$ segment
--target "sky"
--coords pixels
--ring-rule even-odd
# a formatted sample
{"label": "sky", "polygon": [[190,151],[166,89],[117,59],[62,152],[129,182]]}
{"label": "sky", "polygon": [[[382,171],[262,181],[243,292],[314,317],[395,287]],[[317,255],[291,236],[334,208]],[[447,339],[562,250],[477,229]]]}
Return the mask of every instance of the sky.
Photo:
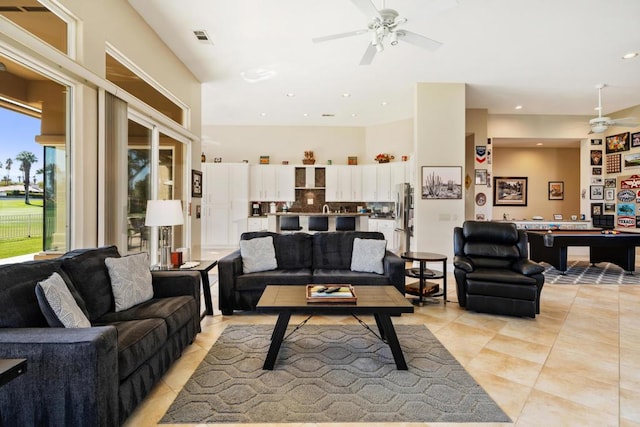
{"label": "sky", "polygon": [[[19,169],[20,163],[14,159],[20,151],[29,151],[36,155],[38,161],[32,165],[31,174],[32,179],[36,170],[43,168],[44,152],[42,146],[35,142],[35,136],[40,134],[40,120],[23,114],[13,112],[4,108],[0,108],[0,181],[7,173],[5,167],[6,159],[10,158],[14,161],[9,174],[13,181],[18,181],[21,174]],[[37,176],[38,180],[42,180],[42,176]]]}

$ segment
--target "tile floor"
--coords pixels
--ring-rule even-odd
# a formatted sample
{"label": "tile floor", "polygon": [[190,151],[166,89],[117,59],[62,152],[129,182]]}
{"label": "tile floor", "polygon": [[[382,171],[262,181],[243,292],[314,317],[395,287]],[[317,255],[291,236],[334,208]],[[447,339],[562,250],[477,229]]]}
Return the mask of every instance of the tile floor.
{"label": "tile floor", "polygon": [[[459,307],[456,300],[454,278],[449,276],[450,303],[416,307],[415,313],[392,319],[395,324],[425,324],[511,418],[514,422],[499,425],[532,426],[640,426],[640,287],[628,285],[544,285],[541,302],[541,313],[535,320],[466,312]],[[203,331],[126,423],[127,427],[155,426],[224,328],[230,324],[275,324],[275,316],[252,313],[237,313],[232,316],[221,316],[214,298],[215,316],[206,316],[202,323]],[[314,317],[312,323],[354,323],[350,317]],[[404,426],[408,423],[381,423],[376,425]],[[218,287],[214,283],[212,291],[215,299]],[[295,426],[313,426],[317,424],[295,424]],[[357,423],[349,427],[365,426]],[[272,424],[258,424],[267,427]]]}

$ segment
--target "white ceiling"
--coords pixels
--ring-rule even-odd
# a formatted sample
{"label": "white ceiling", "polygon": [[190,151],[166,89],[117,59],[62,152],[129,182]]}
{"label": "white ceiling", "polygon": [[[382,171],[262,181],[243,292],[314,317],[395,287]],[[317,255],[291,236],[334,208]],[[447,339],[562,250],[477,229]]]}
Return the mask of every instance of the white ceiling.
{"label": "white ceiling", "polygon": [[[458,82],[467,84],[467,108],[488,109],[490,114],[527,114],[596,115],[597,95],[595,84],[607,83],[603,93],[603,113],[609,113],[640,104],[640,58],[621,60],[623,53],[640,51],[640,0],[458,0],[458,6],[442,8],[452,0],[387,0],[386,7],[395,9],[408,20],[403,28],[442,42],[438,50],[430,52],[405,42],[386,47],[369,66],[360,66],[359,62],[370,40],[367,34],[315,44],[311,38],[366,28],[369,19],[349,0],[192,0],[168,1],[128,0],[131,4],[203,84],[203,125],[290,125],[369,126],[413,117],[413,95],[416,82]],[[270,79],[250,84],[240,74],[262,69],[274,74]],[[213,44],[196,41],[193,30],[206,30]],[[379,10],[384,0],[373,0]],[[520,111],[513,110],[517,104],[524,106]]]}

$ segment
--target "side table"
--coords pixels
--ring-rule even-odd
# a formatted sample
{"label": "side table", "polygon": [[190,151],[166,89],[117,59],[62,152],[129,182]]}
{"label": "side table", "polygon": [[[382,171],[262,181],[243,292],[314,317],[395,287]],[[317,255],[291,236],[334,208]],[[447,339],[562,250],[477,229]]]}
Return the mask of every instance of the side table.
{"label": "side table", "polygon": [[[419,267],[416,275],[415,269],[406,269],[406,276],[417,278],[419,279],[419,290],[418,294],[420,304],[424,303],[423,294],[427,278],[436,280],[441,279],[443,282],[443,287],[442,292],[429,296],[432,297],[436,297],[443,296],[444,305],[447,303],[447,257],[442,254],[426,252],[406,252],[400,255],[401,257],[406,260],[419,262]],[[427,262],[442,262],[442,271],[429,270],[425,267]],[[426,274],[428,270],[430,274]]]}
{"label": "side table", "polygon": [[196,260],[193,262],[200,262],[197,266],[190,268],[185,268],[173,267],[163,271],[200,271],[202,288],[203,291],[206,310],[201,316],[202,319],[207,315],[213,315],[213,306],[208,272],[216,266],[217,266],[218,260]]}
{"label": "side table", "polygon": [[0,359],[0,386],[2,386],[19,376],[26,372],[27,368],[27,359]]}

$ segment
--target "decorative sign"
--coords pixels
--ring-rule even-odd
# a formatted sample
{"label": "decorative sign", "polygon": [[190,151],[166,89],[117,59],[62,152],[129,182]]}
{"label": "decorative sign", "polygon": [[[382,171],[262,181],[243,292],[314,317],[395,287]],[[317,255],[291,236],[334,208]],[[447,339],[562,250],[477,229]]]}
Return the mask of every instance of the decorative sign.
{"label": "decorative sign", "polygon": [[476,152],[476,156],[475,158],[476,162],[482,164],[483,162],[484,164],[487,159],[487,151],[486,146],[476,146],[475,148]]}
{"label": "decorative sign", "polygon": [[635,217],[619,216],[618,215],[617,224],[620,227],[631,228],[636,226],[636,222]]}
{"label": "decorative sign", "polygon": [[620,178],[620,188],[623,189],[629,189],[640,188],[640,176],[638,175],[632,175],[626,178]]}
{"label": "decorative sign", "polygon": [[631,202],[635,200],[636,199],[636,195],[634,191],[627,189],[628,190],[623,190],[619,192],[618,191],[617,197],[619,201],[624,202]]}

